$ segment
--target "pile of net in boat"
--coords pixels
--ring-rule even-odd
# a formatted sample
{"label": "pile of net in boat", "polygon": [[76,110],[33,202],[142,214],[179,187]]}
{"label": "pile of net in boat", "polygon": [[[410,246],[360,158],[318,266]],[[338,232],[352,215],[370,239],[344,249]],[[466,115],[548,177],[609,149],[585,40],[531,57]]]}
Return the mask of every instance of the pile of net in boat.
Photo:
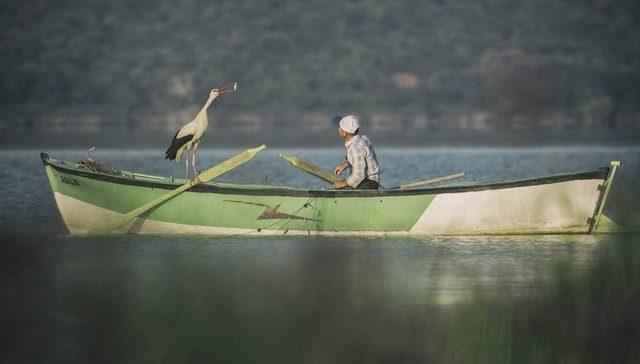
{"label": "pile of net in boat", "polygon": [[121,175],[121,171],[115,168],[110,167],[103,165],[91,158],[88,157],[77,163],[89,171],[105,174],[112,175]]}

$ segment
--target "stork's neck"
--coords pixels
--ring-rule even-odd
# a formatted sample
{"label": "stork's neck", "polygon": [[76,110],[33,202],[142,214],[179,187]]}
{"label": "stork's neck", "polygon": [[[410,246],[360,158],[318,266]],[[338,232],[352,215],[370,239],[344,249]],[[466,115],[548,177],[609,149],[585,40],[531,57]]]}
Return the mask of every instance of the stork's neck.
{"label": "stork's neck", "polygon": [[209,108],[211,104],[217,96],[210,95],[207,101],[201,110],[200,113],[206,113],[207,109]]}

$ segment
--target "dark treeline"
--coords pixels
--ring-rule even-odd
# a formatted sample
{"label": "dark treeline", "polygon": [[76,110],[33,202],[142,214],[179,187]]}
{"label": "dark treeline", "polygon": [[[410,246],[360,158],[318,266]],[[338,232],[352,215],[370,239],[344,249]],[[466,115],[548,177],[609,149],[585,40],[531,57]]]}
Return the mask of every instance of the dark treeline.
{"label": "dark treeline", "polygon": [[429,1],[285,1],[191,0],[169,1],[2,1],[0,58],[4,67],[0,77],[0,126],[17,125],[28,130],[61,116],[97,115],[100,123],[112,123],[131,130],[160,118],[159,129],[187,120],[205,99],[210,88],[231,81],[239,81],[241,94],[225,99],[216,106],[226,117],[291,120],[353,111],[371,119],[397,120],[411,118],[413,124],[444,123],[466,114],[472,128],[504,130],[536,128],[625,131],[638,128],[640,89],[640,5],[634,0],[617,0]]}

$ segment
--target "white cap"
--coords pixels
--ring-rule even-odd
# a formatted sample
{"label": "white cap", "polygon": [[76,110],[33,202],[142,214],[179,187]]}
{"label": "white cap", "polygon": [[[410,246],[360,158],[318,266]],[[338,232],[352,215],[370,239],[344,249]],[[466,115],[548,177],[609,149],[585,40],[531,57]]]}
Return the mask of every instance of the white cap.
{"label": "white cap", "polygon": [[354,115],[348,115],[340,119],[339,126],[339,127],[345,131],[351,134],[353,134],[360,128],[358,120]]}

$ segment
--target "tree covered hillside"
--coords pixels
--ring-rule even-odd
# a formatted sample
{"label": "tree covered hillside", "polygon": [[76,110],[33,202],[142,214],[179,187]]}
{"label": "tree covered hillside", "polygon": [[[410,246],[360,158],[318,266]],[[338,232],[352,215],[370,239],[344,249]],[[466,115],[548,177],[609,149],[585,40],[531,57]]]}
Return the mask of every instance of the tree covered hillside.
{"label": "tree covered hillside", "polygon": [[509,129],[533,125],[553,127],[557,122],[596,128],[623,129],[638,127],[640,88],[640,5],[634,0],[581,0],[389,1],[383,0],[337,1],[243,1],[239,0],[121,1],[88,0],[76,1],[9,1],[3,1],[0,25],[2,69],[0,79],[2,122],[25,119],[27,129],[47,120],[44,116],[67,110],[81,110],[112,116],[109,122],[133,128],[152,115],[178,120],[202,103],[212,87],[231,81],[239,81],[240,94],[220,101],[219,109],[226,114],[292,120],[302,116],[354,112],[369,116],[381,115],[389,119],[418,116],[435,120],[453,118],[461,114],[482,115],[490,127]]}

